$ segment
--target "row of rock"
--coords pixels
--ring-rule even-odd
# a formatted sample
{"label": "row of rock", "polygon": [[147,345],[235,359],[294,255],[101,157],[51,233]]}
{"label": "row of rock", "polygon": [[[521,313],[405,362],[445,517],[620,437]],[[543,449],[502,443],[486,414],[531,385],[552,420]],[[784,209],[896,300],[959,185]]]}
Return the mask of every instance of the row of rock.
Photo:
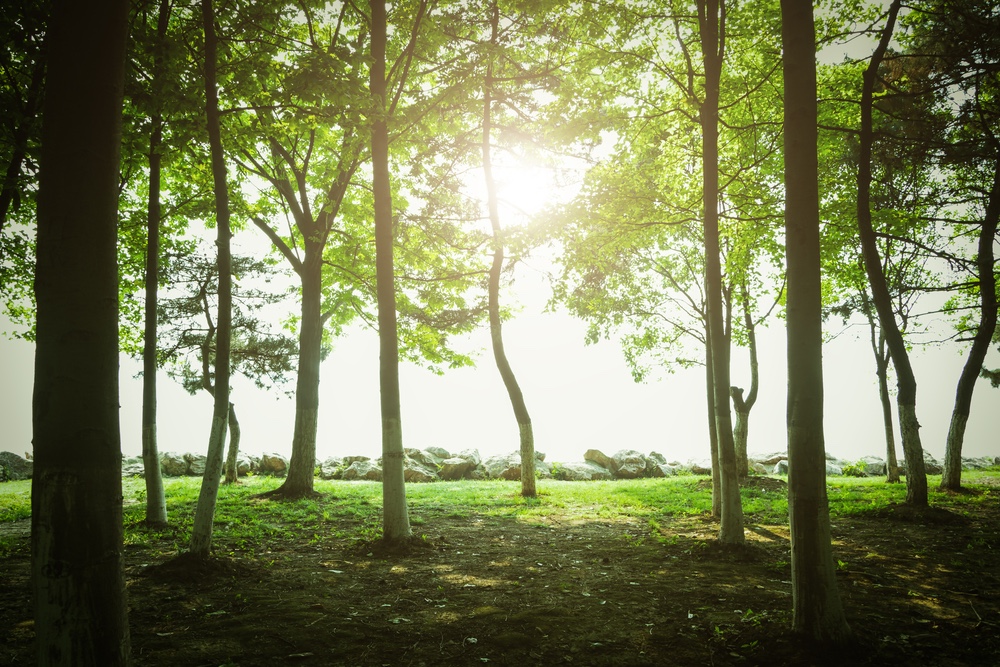
{"label": "row of rock", "polygon": [[[549,463],[542,452],[536,452],[535,468],[537,477],[576,481],[665,477],[680,474],[711,475],[711,464],[707,461],[690,460],[686,462],[668,461],[660,453],[643,454],[635,450],[620,450],[611,456],[590,448],[579,462]],[[478,450],[472,449],[453,454],[438,446],[421,449],[405,449],[404,476],[407,482],[447,481],[465,479],[520,479],[521,469],[520,455],[516,453],[481,458]],[[381,460],[363,456],[349,456],[341,458],[332,457],[316,463],[316,475],[323,479],[380,481],[382,477]],[[827,475],[882,476],[886,474],[886,460],[876,456],[867,456],[853,463],[827,455]],[[164,452],[160,456],[161,473],[166,476],[200,476],[205,472],[206,456],[197,454]],[[237,464],[238,475],[259,474],[282,476],[287,472],[288,458],[275,453],[256,456],[240,453]],[[32,462],[10,452],[0,452],[0,481],[31,478]],[[770,455],[750,457],[749,466],[753,474],[788,474],[787,454],[779,452]],[[980,469],[1000,465],[1000,457],[963,458],[963,469]],[[142,457],[123,458],[122,476],[144,476]],[[924,461],[927,474],[941,474],[942,464],[925,452]],[[900,461],[900,471],[905,474],[905,462]]]}

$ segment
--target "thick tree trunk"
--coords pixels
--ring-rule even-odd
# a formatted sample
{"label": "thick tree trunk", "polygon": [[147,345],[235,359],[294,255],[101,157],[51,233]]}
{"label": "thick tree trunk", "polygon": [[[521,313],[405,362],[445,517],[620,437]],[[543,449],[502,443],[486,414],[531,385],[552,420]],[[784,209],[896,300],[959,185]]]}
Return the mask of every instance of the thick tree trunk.
{"label": "thick tree trunk", "polygon": [[[861,102],[861,125],[859,135],[860,152],[859,159],[857,216],[863,258],[880,324],[886,340],[897,376],[898,391],[897,398],[900,415],[902,444],[907,466],[907,503],[919,506],[927,506],[926,476],[916,414],[916,382],[902,335],[896,322],[871,220],[870,199],[872,144],[873,140],[872,119],[874,88],[878,69],[890,41],[901,2],[894,0],[888,9],[888,18],[879,43],[864,74]],[[909,420],[908,428],[902,426],[904,412]]]}
{"label": "thick tree trunk", "polygon": [[[488,293],[488,305],[492,348],[496,365],[506,388],[519,429],[521,469],[521,494],[525,497],[536,497],[534,441],[532,423],[521,390],[507,358],[503,342],[499,300],[500,279],[504,260],[504,245],[499,213],[498,200],[492,166],[491,150],[493,63],[488,64],[484,87],[483,128],[482,145],[483,166],[487,197],[487,202],[493,237],[494,256],[489,276]],[[495,1],[492,5],[491,28],[491,44],[495,46],[498,35],[499,11]]]}
{"label": "thick tree trunk", "polygon": [[823,423],[822,308],[820,265],[815,43],[812,2],[808,0],[782,0],[782,44],[784,53],[785,219],[787,282],[787,357],[788,379],[787,418],[789,470],[789,508],[792,568],[793,630],[820,642],[842,643],[852,638],[838,593],[833,557],[826,486],[826,467]]}
{"label": "thick tree trunk", "polygon": [[745,542],[742,507],[735,456],[732,419],[729,407],[730,356],[723,323],[722,288],[718,217],[719,184],[718,173],[718,123],[719,89],[724,49],[724,3],[719,0],[699,0],[698,9],[702,48],[705,65],[705,97],[700,110],[703,152],[704,216],[704,237],[706,260],[706,280],[709,341],[712,347],[714,398],[719,454],[720,481],[722,500],[719,541],[728,544],[741,544]]}
{"label": "thick tree trunk", "polygon": [[404,458],[398,369],[399,359],[393,256],[392,201],[389,173],[386,91],[386,6],[381,0],[370,0],[372,19],[371,45],[373,62],[370,72],[370,89],[376,104],[372,133],[373,190],[375,213],[376,270],[380,352],[380,385],[382,432],[383,483],[383,539],[388,542],[402,542],[412,535],[407,509],[403,463]]}
{"label": "thick tree trunk", "polygon": [[219,285],[215,364],[214,405],[206,465],[193,523],[190,550],[193,555],[202,558],[210,557],[214,516],[223,463],[230,404],[229,398],[232,297],[232,279],[228,189],[225,159],[222,147],[216,75],[217,59],[217,39],[214,28],[214,12],[211,0],[202,0],[202,13],[205,38],[205,79],[207,124],[210,144],[215,197]]}
{"label": "thick tree trunk", "polygon": [[956,391],[956,398],[947,439],[941,489],[957,491],[961,488],[962,450],[965,431],[971,408],[973,393],[992,339],[997,327],[997,298],[993,248],[1000,217],[1000,155],[994,163],[994,177],[982,227],[980,231],[977,258],[980,297],[981,301],[979,324],[966,363],[963,368]]}
{"label": "thick tree trunk", "polygon": [[31,484],[31,576],[37,665],[129,665],[130,645],[123,571],[121,458],[118,395],[118,284],[116,239],[122,104],[128,4],[121,0],[103,3],[83,3],[55,0],[46,37],[49,58],[43,120],[37,232],[35,290],[37,304],[35,368],[32,409],[34,472]]}
{"label": "thick tree trunk", "polygon": [[161,159],[160,150],[162,142],[163,120],[159,107],[162,90],[162,52],[170,17],[170,3],[165,0],[160,1],[157,25],[157,43],[154,48],[153,78],[154,104],[157,108],[151,119],[152,128],[149,149],[149,175],[145,280],[142,417],[142,451],[146,492],[146,524],[152,526],[164,527],[168,520],[157,442],[157,309],[159,270],[159,231],[161,219]]}
{"label": "thick tree trunk", "polygon": [[238,462],[239,446],[241,438],[241,431],[234,405],[230,402],[228,419],[229,445],[226,459],[225,470],[225,484],[233,484],[238,482]]}
{"label": "thick tree trunk", "polygon": [[286,478],[280,487],[265,495],[286,497],[290,499],[317,496],[314,486],[319,409],[320,368],[322,353],[322,244],[315,242],[306,242],[306,256],[301,266],[300,275],[302,290],[298,369],[296,380],[295,417],[291,457]]}

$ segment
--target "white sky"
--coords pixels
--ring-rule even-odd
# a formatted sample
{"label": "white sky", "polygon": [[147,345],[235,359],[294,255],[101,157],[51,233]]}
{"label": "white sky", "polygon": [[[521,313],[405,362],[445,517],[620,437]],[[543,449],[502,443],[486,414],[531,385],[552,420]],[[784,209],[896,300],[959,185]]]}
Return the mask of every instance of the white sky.
{"label": "white sky", "polygon": [[[542,313],[545,295],[543,281],[528,274],[517,280],[528,306],[505,326],[505,346],[533,418],[536,446],[551,461],[578,461],[589,447],[610,454],[624,448],[659,452],[674,460],[709,458],[703,369],[682,370],[658,382],[635,385],[615,342],[584,346],[585,324],[562,313]],[[475,447],[484,456],[518,450],[518,429],[489,349],[486,329],[470,337],[468,346],[482,349],[478,367],[449,371],[442,377],[405,363],[401,368],[404,446],[422,448],[434,445],[453,451]],[[374,332],[358,329],[341,339],[322,366],[318,456],[379,455],[378,343]],[[825,431],[828,452],[852,461],[866,454],[884,455],[880,407],[868,343],[848,332],[825,345]],[[957,380],[964,360],[957,347],[914,351],[914,365],[918,383],[918,411],[924,448],[938,459],[942,458]],[[785,450],[785,372],[784,331],[778,321],[760,336],[761,387],[758,402],[751,416],[749,449],[760,453]],[[0,449],[22,454],[30,450],[33,347],[26,342],[1,340],[0,345]],[[243,451],[290,453],[295,401],[277,392],[267,393],[238,380],[233,396],[241,422]],[[160,451],[205,452],[213,403],[207,394],[191,397],[163,373],[158,379]],[[963,451],[966,456],[1000,456],[1000,392],[979,380]],[[123,358],[121,377],[122,452],[129,456],[141,454],[141,380],[135,378],[141,364]],[[733,384],[748,387],[749,373],[745,354],[735,351],[733,361]],[[1000,366],[994,349],[989,362]]]}

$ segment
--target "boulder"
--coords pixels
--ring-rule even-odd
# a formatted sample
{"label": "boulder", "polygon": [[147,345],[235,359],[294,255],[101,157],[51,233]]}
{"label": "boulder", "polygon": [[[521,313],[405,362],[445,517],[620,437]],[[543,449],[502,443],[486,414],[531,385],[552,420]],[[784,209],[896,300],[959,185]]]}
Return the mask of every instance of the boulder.
{"label": "boulder", "polygon": [[843,467],[832,461],[826,461],[826,476],[843,476]]}
{"label": "boulder", "polygon": [[692,474],[699,475],[712,475],[711,460],[689,460],[685,466]]}
{"label": "boulder", "polygon": [[752,457],[752,460],[757,461],[766,466],[775,466],[779,461],[787,459],[787,452],[776,452],[770,454]]}
{"label": "boulder", "polygon": [[404,459],[404,480],[407,482],[427,482],[436,481],[439,479],[435,468],[426,466],[412,459]]}
{"label": "boulder", "polygon": [[754,461],[754,462],[749,463],[749,471],[754,474],[763,475],[768,474],[768,470],[766,466],[759,462]]}
{"label": "boulder", "polygon": [[617,471],[616,463],[613,458],[606,455],[599,450],[593,449],[588,449],[584,454],[584,461],[589,461],[613,473]]}
{"label": "boulder", "polygon": [[474,466],[479,466],[482,461],[479,451],[476,449],[466,449],[459,452],[456,456],[473,462]]}
{"label": "boulder", "polygon": [[199,476],[204,475],[207,459],[206,455],[186,453],[184,457],[188,462],[188,475]]}
{"label": "boulder", "polygon": [[252,457],[241,452],[237,454],[236,468],[237,467],[237,476],[245,476],[256,469],[256,464]]}
{"label": "boulder", "polygon": [[424,451],[438,458],[443,460],[449,458],[452,456],[450,452],[444,448],[432,446],[424,449]]}
{"label": "boulder", "polygon": [[994,464],[993,459],[989,457],[984,457],[970,458],[962,457],[962,468],[966,470],[976,470],[985,469],[993,466]]}
{"label": "boulder", "polygon": [[161,474],[167,476],[185,476],[188,472],[188,467],[189,463],[185,456],[172,452],[165,452],[160,455]]}
{"label": "boulder", "polygon": [[428,451],[408,448],[404,450],[406,457],[424,467],[435,471],[441,464],[443,459]]}
{"label": "boulder", "polygon": [[779,475],[788,475],[788,464],[787,460],[782,459],[775,463],[772,470],[772,474]]}
{"label": "boulder", "polygon": [[881,476],[887,474],[886,463],[882,458],[870,455],[862,457],[857,464],[867,476]]}
{"label": "boulder", "polygon": [[926,475],[940,475],[943,471],[943,466],[931,455],[928,452],[924,451],[923,455]]}
{"label": "boulder", "polygon": [[335,457],[329,457],[320,463],[319,468],[319,474],[320,478],[326,480],[337,479],[342,475],[343,469],[343,460]]}
{"label": "boulder", "polygon": [[652,477],[668,477],[677,475],[681,469],[680,467],[664,463],[662,464],[654,464],[649,474]]}
{"label": "boulder", "polygon": [[607,469],[591,461],[580,462],[562,463],[553,467],[552,475],[557,479],[571,481],[612,480],[612,473]]}
{"label": "boulder", "polygon": [[14,481],[31,479],[33,472],[33,462],[11,452],[0,452],[0,481]]}
{"label": "boulder", "polygon": [[361,480],[382,481],[382,470],[380,466],[366,457],[365,460],[355,461],[348,466],[343,475],[343,480]]}
{"label": "boulder", "polygon": [[348,456],[343,458],[343,465],[348,466],[356,462],[371,461],[370,457],[364,456]]}
{"label": "boulder", "polygon": [[123,458],[122,463],[122,477],[145,477],[145,467],[141,456],[136,456],[134,457]]}
{"label": "boulder", "polygon": [[613,459],[616,466],[615,477],[622,479],[633,479],[646,476],[647,464],[647,460],[645,456],[636,450],[620,450],[614,454]]}
{"label": "boulder", "polygon": [[283,476],[287,473],[288,461],[283,455],[275,453],[263,454],[260,461],[259,468],[261,474],[266,474],[279,476]]}
{"label": "boulder", "polygon": [[475,463],[469,459],[458,457],[451,457],[443,461],[437,475],[443,480],[458,480],[470,474],[477,467]]}
{"label": "boulder", "polygon": [[498,455],[487,458],[482,464],[489,478],[496,479],[519,480],[521,474],[520,453],[510,453],[503,455]]}

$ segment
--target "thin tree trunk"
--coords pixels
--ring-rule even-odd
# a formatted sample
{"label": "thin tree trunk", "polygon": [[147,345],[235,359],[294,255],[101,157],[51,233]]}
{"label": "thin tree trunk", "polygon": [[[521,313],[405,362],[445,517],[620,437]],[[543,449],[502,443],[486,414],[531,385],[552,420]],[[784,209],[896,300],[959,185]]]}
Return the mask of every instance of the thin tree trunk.
{"label": "thin tree trunk", "polygon": [[759,388],[759,372],[758,351],[754,321],[750,309],[750,297],[747,285],[744,281],[740,286],[740,297],[744,320],[744,325],[747,335],[750,361],[751,383],[749,392],[744,399],[742,389],[737,387],[729,387],[736,414],[736,423],[734,429],[734,440],[738,475],[742,479],[746,479],[749,475],[749,468],[747,447],[749,422],[750,414],[756,402]]}
{"label": "thin tree trunk", "polygon": [[713,371],[714,401],[717,429],[722,506],[719,536],[720,543],[741,544],[745,542],[742,505],[736,466],[731,413],[729,409],[730,357],[723,322],[722,288],[718,217],[719,183],[718,174],[718,122],[719,90],[724,50],[725,28],[725,3],[721,0],[699,0],[698,8],[702,48],[705,65],[705,98],[700,110],[703,152],[704,212],[704,238],[706,258],[706,287],[709,338],[713,354]]}
{"label": "thin tree trunk", "polygon": [[193,523],[190,550],[195,557],[206,558],[210,555],[214,516],[222,469],[229,414],[232,289],[228,187],[224,153],[222,148],[216,75],[217,61],[217,38],[215,33],[212,0],[202,0],[202,13],[205,38],[205,75],[206,111],[215,195],[219,287],[215,361],[214,406],[205,470]]}
{"label": "thin tree trunk", "polygon": [[979,324],[966,363],[963,368],[956,391],[956,398],[947,438],[941,489],[957,491],[961,488],[962,448],[974,390],[993,336],[997,328],[997,297],[993,247],[1000,217],[1000,155],[994,163],[994,178],[982,227],[980,231],[977,258],[980,297],[981,301]]}
{"label": "thin tree trunk", "polygon": [[376,104],[372,133],[373,192],[375,211],[376,269],[380,352],[380,385],[382,432],[383,483],[383,539],[389,543],[405,541],[412,535],[407,509],[403,463],[404,458],[398,369],[399,357],[393,258],[392,199],[389,172],[386,91],[386,50],[387,32],[385,3],[380,0],[370,0],[372,18],[370,88]]}
{"label": "thin tree trunk", "polygon": [[236,413],[234,404],[230,403],[228,419],[229,443],[225,468],[225,484],[233,484],[238,482],[238,458],[241,433],[239,422]]}
{"label": "thin tree trunk", "polygon": [[782,0],[782,43],[784,55],[785,219],[787,283],[786,287],[788,392],[787,416],[789,471],[789,508],[792,568],[793,630],[820,642],[842,643],[851,638],[837,586],[832,550],[827,493],[823,411],[822,335],[822,303],[820,265],[815,38],[811,0]]}
{"label": "thin tree trunk", "polygon": [[712,476],[712,516],[717,519],[721,519],[722,511],[722,495],[719,465],[719,451],[717,425],[715,414],[715,395],[713,375],[713,360],[709,334],[706,325],[706,391],[710,449],[710,456]]}
{"label": "thin tree trunk", "polygon": [[878,69],[892,35],[901,0],[894,0],[889,8],[887,22],[878,45],[864,74],[861,104],[861,125],[859,134],[860,154],[859,158],[857,215],[862,252],[874,302],[896,372],[898,389],[897,400],[899,411],[902,444],[906,461],[907,504],[927,506],[927,482],[916,414],[916,382],[902,335],[896,322],[871,220],[870,199],[872,144],[873,140],[872,117],[874,88]]}
{"label": "thin tree trunk", "polygon": [[[482,148],[484,176],[486,186],[489,215],[493,236],[494,256],[489,276],[488,293],[488,303],[491,339],[495,362],[508,394],[519,430],[521,469],[521,494],[525,497],[536,497],[534,441],[532,423],[519,385],[507,359],[503,343],[499,301],[500,280],[504,259],[504,245],[499,213],[495,181],[493,177],[491,153],[492,107],[493,63],[489,60],[484,86],[483,129]],[[491,10],[491,45],[495,46],[498,38],[499,11],[495,1]]]}
{"label": "thin tree trunk", "polygon": [[152,70],[153,103],[156,110],[152,115],[149,151],[149,173],[145,283],[142,416],[142,451],[146,492],[146,524],[161,527],[167,524],[168,518],[157,444],[157,311],[159,268],[159,233],[161,218],[161,154],[163,119],[160,110],[163,74],[162,69],[163,45],[169,24],[170,4],[165,0],[160,1],[157,25],[157,42],[154,48],[154,60]]}
{"label": "thin tree trunk", "polygon": [[[878,326],[869,307],[865,309],[869,320],[872,350],[876,361],[876,370],[879,386],[879,394],[883,420],[883,426],[887,456],[886,461],[887,483],[897,483],[901,480],[896,456],[894,430],[891,400],[888,384],[888,368],[890,359],[886,347],[884,332],[880,330],[876,339],[876,330]],[[867,294],[862,290],[862,297],[867,303]]]}
{"label": "thin tree trunk", "polygon": [[122,107],[128,12],[128,2],[84,3],[56,0],[52,6],[47,34],[48,64],[37,215],[36,340],[32,410],[34,469],[31,485],[31,576],[36,657],[38,666],[130,665],[130,644],[123,564],[122,494],[119,407],[117,216]]}

